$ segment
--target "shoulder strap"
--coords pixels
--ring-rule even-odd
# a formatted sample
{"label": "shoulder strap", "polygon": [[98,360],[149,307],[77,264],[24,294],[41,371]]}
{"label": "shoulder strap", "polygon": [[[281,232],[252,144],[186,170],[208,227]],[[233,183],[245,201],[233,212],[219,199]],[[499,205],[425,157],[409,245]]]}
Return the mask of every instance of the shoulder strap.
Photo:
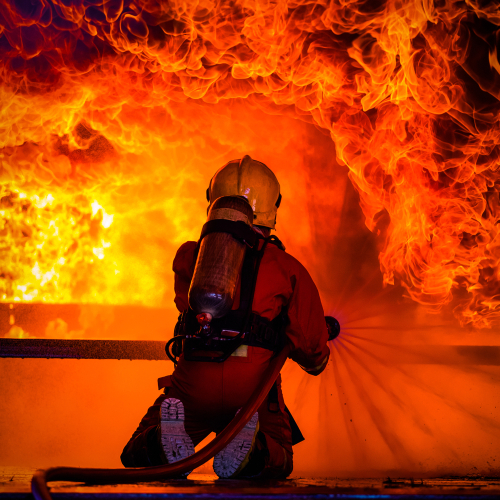
{"label": "shoulder strap", "polygon": [[246,251],[241,273],[240,286],[240,302],[238,311],[245,314],[252,305],[253,296],[254,276],[256,262],[258,253],[247,247]]}
{"label": "shoulder strap", "polygon": [[284,245],[278,237],[274,235],[272,235],[267,238],[268,242],[276,246],[281,250],[285,251],[286,247]]}
{"label": "shoulder strap", "polygon": [[216,232],[223,232],[228,233],[236,239],[246,244],[251,247],[255,246],[258,240],[258,237],[254,230],[249,225],[242,221],[235,221],[224,219],[215,219],[206,222],[203,227],[201,232],[200,241],[208,234]]}

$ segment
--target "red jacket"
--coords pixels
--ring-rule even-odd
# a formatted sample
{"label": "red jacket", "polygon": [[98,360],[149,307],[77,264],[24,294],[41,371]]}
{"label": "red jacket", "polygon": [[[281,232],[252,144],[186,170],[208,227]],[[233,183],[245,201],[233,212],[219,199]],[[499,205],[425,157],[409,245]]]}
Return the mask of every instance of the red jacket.
{"label": "red jacket", "polygon": [[[290,322],[286,330],[287,335],[293,346],[290,357],[310,374],[317,375],[325,368],[329,357],[328,336],[323,309],[317,288],[305,267],[293,257],[272,244],[268,244],[261,262],[251,311],[271,320],[281,312],[282,306],[288,306],[288,314]],[[174,259],[173,268],[175,275],[175,302],[178,310],[182,312],[188,308],[188,292],[195,265],[194,255],[197,243],[189,240],[180,247]],[[239,290],[236,291],[233,309],[237,307],[239,302]]]}

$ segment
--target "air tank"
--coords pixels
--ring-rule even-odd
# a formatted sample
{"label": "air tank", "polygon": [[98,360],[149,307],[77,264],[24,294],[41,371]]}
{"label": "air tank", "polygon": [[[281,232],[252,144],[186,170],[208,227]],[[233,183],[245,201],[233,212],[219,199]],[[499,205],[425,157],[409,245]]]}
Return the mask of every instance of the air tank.
{"label": "air tank", "polygon": [[[232,309],[236,288],[241,272],[246,249],[246,245],[229,234],[224,232],[215,232],[207,235],[202,239],[188,295],[189,304],[192,310],[198,315],[205,315],[209,322],[212,318],[219,318],[225,315]],[[253,225],[253,209],[245,198],[238,196],[224,196],[215,200],[209,210],[207,221],[218,219],[225,219],[235,221],[242,221],[251,226]]]}

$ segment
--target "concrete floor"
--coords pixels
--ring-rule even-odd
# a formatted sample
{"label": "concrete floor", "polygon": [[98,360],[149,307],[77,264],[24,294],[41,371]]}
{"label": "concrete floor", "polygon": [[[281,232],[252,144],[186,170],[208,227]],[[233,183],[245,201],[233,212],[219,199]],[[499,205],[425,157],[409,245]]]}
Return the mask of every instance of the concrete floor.
{"label": "concrete floor", "polygon": [[[296,477],[286,481],[261,482],[249,481],[220,480],[214,475],[192,473],[187,480],[171,480],[147,483],[120,485],[102,485],[96,486],[62,482],[51,483],[51,492],[56,499],[103,500],[121,498],[147,500],[174,498],[201,498],[205,500],[226,499],[264,500],[269,498],[282,500],[289,499],[297,500],[314,499],[367,499],[371,498],[402,499],[461,499],[488,498],[500,499],[500,478],[474,477],[455,477],[424,479],[399,478],[369,479],[306,478]],[[35,468],[0,467],[0,500],[30,498],[30,481]]]}

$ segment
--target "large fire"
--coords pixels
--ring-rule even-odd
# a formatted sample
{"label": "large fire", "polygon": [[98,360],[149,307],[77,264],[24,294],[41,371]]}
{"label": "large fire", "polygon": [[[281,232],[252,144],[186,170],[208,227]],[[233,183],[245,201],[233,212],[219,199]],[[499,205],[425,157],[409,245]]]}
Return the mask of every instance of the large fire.
{"label": "large fire", "polygon": [[[295,448],[297,473],[353,476],[480,473],[497,475],[500,444],[498,347],[498,323],[500,312],[500,135],[499,12],[495,2],[476,0],[335,0],[327,1],[235,0],[231,1],[9,0],[0,2],[0,251],[0,314],[6,334],[13,337],[167,339],[174,323],[172,259],[181,242],[197,238],[206,215],[205,189],[212,174],[226,162],[247,153],[270,166],[280,179],[283,195],[276,231],[291,253],[307,266],[320,290],[326,312],[340,319],[343,334],[331,344],[331,362],[319,378],[308,377],[290,362],[283,371],[285,397],[307,440]],[[149,405],[157,397],[156,378],[173,370],[171,364],[149,362],[3,359],[0,365],[3,392],[0,401],[0,464],[118,466],[121,449]],[[19,320],[23,313],[43,325],[37,330]],[[146,324],[152,318],[160,327],[156,332]]]}
{"label": "large fire", "polygon": [[[0,299],[5,302],[30,301],[163,305],[171,287],[163,271],[180,242],[197,236],[203,217],[203,192],[207,179],[225,160],[244,154],[246,130],[259,126],[259,114],[285,114],[316,125],[332,136],[331,152],[349,168],[349,177],[358,191],[367,227],[380,236],[380,267],[386,284],[402,283],[411,299],[435,309],[453,301],[459,322],[485,328],[500,316],[499,133],[500,64],[497,53],[500,16],[494,2],[441,0],[431,1],[224,1],[14,0],[0,4],[1,182],[2,259]],[[139,231],[135,241],[133,229],[146,227],[168,234],[164,239]],[[133,251],[146,234],[149,242],[147,254]],[[282,164],[270,164],[283,179],[288,169],[285,157]],[[253,123],[244,122],[242,109],[253,110]],[[310,194],[320,190],[321,178],[310,186]],[[274,131],[277,143],[284,132]]]}

